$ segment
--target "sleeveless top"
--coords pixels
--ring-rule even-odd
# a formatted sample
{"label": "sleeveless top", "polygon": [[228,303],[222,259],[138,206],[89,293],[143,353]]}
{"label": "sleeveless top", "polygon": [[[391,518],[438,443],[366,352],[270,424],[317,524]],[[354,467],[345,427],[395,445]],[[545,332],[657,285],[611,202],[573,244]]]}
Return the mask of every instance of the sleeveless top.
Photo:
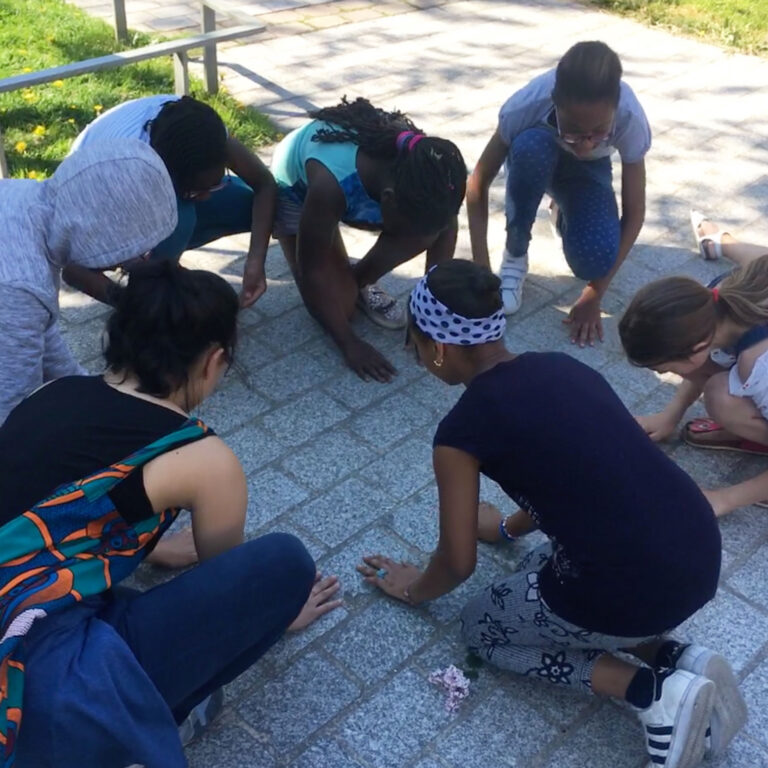
{"label": "sleeveless top", "polygon": [[339,183],[347,205],[341,221],[350,224],[382,225],[381,206],[368,195],[357,171],[356,162],[359,146],[351,142],[329,143],[313,140],[319,129],[335,127],[328,123],[314,120],[290,133],[279,143],[274,152],[271,170],[282,194],[287,194],[300,206],[306,198],[308,184],[305,164],[310,158],[323,164]]}

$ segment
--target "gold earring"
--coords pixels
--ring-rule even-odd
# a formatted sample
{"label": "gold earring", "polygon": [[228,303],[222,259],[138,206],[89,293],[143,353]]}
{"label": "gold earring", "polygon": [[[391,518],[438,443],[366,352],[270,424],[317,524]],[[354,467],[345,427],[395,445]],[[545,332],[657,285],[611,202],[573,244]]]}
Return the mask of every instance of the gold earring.
{"label": "gold earring", "polygon": [[438,368],[442,367],[444,361],[442,360],[444,359],[437,360],[439,359],[434,359],[433,361],[433,365]]}

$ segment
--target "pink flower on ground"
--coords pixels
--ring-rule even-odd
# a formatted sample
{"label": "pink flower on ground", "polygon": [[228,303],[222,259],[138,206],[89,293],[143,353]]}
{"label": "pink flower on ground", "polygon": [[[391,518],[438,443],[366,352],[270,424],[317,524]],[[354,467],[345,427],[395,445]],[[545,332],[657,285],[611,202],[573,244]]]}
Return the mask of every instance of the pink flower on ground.
{"label": "pink flower on ground", "polygon": [[469,693],[470,682],[461,670],[454,665],[451,665],[443,670],[437,670],[429,675],[428,681],[445,689],[446,693],[445,707],[447,712],[452,713],[456,712],[461,701],[467,697]]}

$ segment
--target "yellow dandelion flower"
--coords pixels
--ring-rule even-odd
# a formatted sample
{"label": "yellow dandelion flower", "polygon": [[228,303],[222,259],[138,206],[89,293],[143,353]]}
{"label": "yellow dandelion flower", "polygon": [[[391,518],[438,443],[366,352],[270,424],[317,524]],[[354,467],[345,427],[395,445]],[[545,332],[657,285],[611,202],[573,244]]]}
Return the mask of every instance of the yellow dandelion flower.
{"label": "yellow dandelion flower", "polygon": [[27,55],[28,51],[24,48],[20,48],[19,50],[18,48],[18,53],[21,55]]}
{"label": "yellow dandelion flower", "polygon": [[23,141],[18,141],[15,145],[14,149],[18,153],[22,154],[21,153],[25,152],[25,151],[27,147],[27,143]]}
{"label": "yellow dandelion flower", "polygon": [[30,91],[26,91],[22,93],[22,98],[27,101],[29,102],[33,102],[37,100],[37,96],[32,92]]}
{"label": "yellow dandelion flower", "polygon": [[32,133],[36,136],[40,137],[46,134],[46,130],[45,126],[41,125],[38,125],[33,129]]}
{"label": "yellow dandelion flower", "polygon": [[22,70],[23,73],[27,73],[32,72],[32,68],[28,67],[24,67]]}
{"label": "yellow dandelion flower", "polygon": [[39,177],[38,176],[37,172],[33,170],[28,172],[28,178],[31,179],[36,179]]}
{"label": "yellow dandelion flower", "polygon": [[52,83],[53,87],[61,88],[65,85],[63,80],[57,80]]}
{"label": "yellow dandelion flower", "polygon": [[75,122],[74,118],[70,118],[66,121],[69,123],[72,124],[76,123]]}
{"label": "yellow dandelion flower", "polygon": [[73,104],[70,104],[69,107],[71,109],[77,109],[77,105]]}
{"label": "yellow dandelion flower", "polygon": [[93,108],[96,113],[98,113],[102,111],[103,109],[103,105],[99,104],[95,104]]}

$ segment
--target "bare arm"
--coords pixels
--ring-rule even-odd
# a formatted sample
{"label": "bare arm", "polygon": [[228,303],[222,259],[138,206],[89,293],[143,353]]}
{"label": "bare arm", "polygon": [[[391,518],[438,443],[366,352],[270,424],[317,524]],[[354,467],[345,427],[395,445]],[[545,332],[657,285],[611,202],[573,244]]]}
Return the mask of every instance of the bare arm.
{"label": "bare arm", "polygon": [[620,241],[616,260],[607,275],[589,282],[583,290],[581,295],[570,311],[565,323],[569,324],[572,341],[583,347],[587,343],[592,344],[598,337],[602,342],[603,336],[600,303],[612,280],[634,244],[642,227],[645,215],[645,164],[642,160],[638,163],[622,165],[622,215],[620,225]]}
{"label": "bare arm", "polygon": [[247,487],[244,473],[236,456],[220,438],[211,436],[161,456],[148,463],[144,469],[144,484],[147,495],[155,511],[173,507],[183,507],[191,510],[194,541],[200,560],[207,560],[242,543],[247,505]]}
{"label": "bare arm", "polygon": [[601,299],[610,283],[636,241],[644,223],[646,196],[645,192],[646,184],[646,175],[644,159],[637,163],[622,165],[622,210],[619,248],[616,261],[610,272],[605,276],[589,283],[596,292]]}
{"label": "bare arm", "polygon": [[473,456],[457,449],[438,445],[432,454],[440,501],[440,534],[437,548],[425,572],[408,588],[412,603],[417,603],[434,599],[453,590],[473,573],[476,564],[477,550],[477,515],[479,488],[479,463]]}
{"label": "bare arm", "polygon": [[265,262],[274,215],[276,198],[276,184],[269,170],[259,158],[233,137],[227,139],[227,166],[249,185],[254,191],[251,238],[244,271],[241,306],[250,306],[266,291],[266,279],[264,273]]}
{"label": "bare arm", "polygon": [[116,283],[99,270],[94,270],[75,264],[69,264],[62,270],[62,276],[65,282],[72,287],[99,301],[110,305],[114,304]]}
{"label": "bare arm", "polygon": [[498,173],[508,153],[509,149],[497,131],[493,135],[484,150],[476,166],[468,180],[466,197],[470,236],[473,259],[477,263],[490,268],[490,263],[487,240],[489,189],[491,184]]}
{"label": "bare arm", "polygon": [[437,264],[451,259],[454,254],[458,230],[458,217],[454,217],[450,224],[435,237],[413,236],[394,236],[387,233],[381,233],[374,244],[363,258],[352,268],[360,287],[372,284],[401,264],[426,251],[426,270]]}

